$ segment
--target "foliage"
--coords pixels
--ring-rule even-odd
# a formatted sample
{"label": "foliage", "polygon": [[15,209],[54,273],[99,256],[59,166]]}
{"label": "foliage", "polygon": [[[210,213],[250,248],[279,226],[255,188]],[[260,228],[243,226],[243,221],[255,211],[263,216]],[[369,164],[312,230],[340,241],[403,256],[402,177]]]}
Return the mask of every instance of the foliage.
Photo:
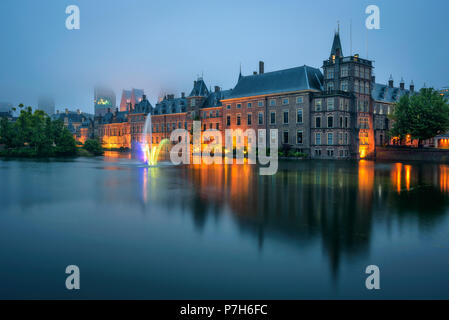
{"label": "foliage", "polygon": [[83,148],[88,151],[92,154],[96,156],[99,156],[104,154],[104,151],[99,141],[98,140],[90,139],[84,143],[84,147]]}
{"label": "foliage", "polygon": [[419,143],[423,140],[431,138],[449,131],[449,106],[445,99],[436,91],[431,88],[422,88],[418,94],[410,96],[404,95],[395,106],[393,115],[390,117],[393,121],[393,127],[390,132],[390,135],[404,139],[408,134],[413,139],[417,139]]}
{"label": "foliage", "polygon": [[62,122],[58,120],[53,120],[41,110],[36,110],[34,114],[31,107],[24,108],[22,104],[19,105],[20,111],[20,115],[16,121],[12,122],[3,117],[0,122],[0,144],[5,144],[5,150],[1,155],[10,156],[37,157],[60,156],[71,156],[76,154],[76,145],[75,140],[69,130],[65,128]]}

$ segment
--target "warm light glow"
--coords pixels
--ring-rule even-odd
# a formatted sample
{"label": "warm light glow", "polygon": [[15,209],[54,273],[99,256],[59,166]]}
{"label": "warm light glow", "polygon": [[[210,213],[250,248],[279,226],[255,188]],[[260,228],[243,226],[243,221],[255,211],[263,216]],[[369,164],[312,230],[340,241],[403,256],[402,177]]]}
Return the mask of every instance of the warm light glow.
{"label": "warm light glow", "polygon": [[157,165],[160,152],[163,146],[167,144],[169,141],[168,139],[164,139],[157,145],[153,146],[147,143],[141,144],[141,148],[143,152],[144,158],[144,162],[148,164],[149,166],[153,166]]}

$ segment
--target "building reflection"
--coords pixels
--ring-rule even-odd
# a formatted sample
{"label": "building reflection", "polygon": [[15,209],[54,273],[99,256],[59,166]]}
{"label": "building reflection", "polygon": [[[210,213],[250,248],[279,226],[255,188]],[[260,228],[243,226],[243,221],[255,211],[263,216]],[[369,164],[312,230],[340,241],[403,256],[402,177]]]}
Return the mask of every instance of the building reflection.
{"label": "building reflection", "polygon": [[283,162],[275,176],[260,176],[256,166],[244,165],[196,165],[142,170],[142,199],[149,207],[160,206],[171,212],[189,213],[199,233],[209,218],[217,218],[228,213],[241,231],[254,237],[260,250],[264,250],[264,242],[274,237],[301,249],[316,244],[318,239],[329,262],[330,268],[336,279],[342,259],[355,259],[369,256],[372,238],[372,231],[376,223],[391,225],[396,220],[412,219],[428,226],[430,221],[436,221],[445,215],[449,197],[449,165],[413,165],[398,163],[384,164],[363,160],[359,162]]}

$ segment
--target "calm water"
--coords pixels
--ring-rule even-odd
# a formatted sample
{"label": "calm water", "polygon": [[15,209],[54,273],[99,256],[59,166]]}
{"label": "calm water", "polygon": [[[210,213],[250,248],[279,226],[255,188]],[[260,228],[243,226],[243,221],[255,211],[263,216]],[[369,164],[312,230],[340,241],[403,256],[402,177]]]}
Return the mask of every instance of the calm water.
{"label": "calm water", "polygon": [[[449,166],[423,163],[414,164],[359,162],[282,162],[277,176],[259,177],[257,168],[249,166],[181,167],[162,165],[157,168],[145,168],[133,159],[110,157],[61,161],[0,161],[0,298],[133,298],[180,299],[245,298],[260,299],[341,298],[449,298]],[[65,289],[65,267],[72,263],[81,268],[81,291],[71,293]],[[379,265],[381,272],[381,291],[373,292],[365,289],[365,267],[372,264]]]}

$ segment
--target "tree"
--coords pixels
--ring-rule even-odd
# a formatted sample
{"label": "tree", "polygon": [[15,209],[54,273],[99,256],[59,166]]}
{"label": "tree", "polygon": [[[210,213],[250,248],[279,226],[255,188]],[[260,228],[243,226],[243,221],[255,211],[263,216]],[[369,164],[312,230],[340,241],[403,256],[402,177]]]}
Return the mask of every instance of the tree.
{"label": "tree", "polygon": [[405,94],[395,106],[393,115],[390,117],[393,121],[393,127],[389,134],[398,137],[402,140],[408,135],[413,139],[417,139],[420,146],[422,141],[431,138],[449,131],[449,105],[443,97],[436,91],[432,88],[422,88],[418,94],[410,96]]}
{"label": "tree", "polygon": [[76,155],[77,151],[75,140],[69,130],[65,128],[63,123],[58,120],[54,121],[46,114],[40,110],[33,112],[31,107],[24,108],[23,105],[19,105],[20,110],[20,114],[18,118],[14,123],[5,118],[0,121],[0,143],[5,144],[7,150],[2,154],[17,156],[37,156],[44,157],[57,155],[66,156]]}
{"label": "tree", "polygon": [[84,149],[96,156],[99,156],[104,154],[104,151],[101,145],[98,140],[90,139],[84,143]]}

